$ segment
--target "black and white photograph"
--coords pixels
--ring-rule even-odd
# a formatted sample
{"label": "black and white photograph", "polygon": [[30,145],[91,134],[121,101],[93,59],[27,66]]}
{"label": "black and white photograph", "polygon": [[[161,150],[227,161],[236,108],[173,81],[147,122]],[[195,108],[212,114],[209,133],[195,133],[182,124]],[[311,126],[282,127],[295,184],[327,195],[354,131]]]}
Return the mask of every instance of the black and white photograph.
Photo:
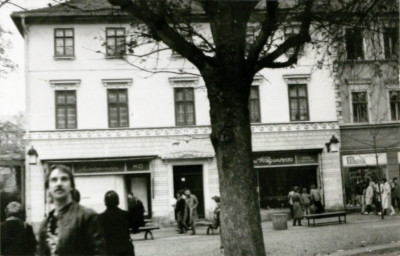
{"label": "black and white photograph", "polygon": [[0,0],[0,206],[1,210],[0,255],[71,256],[107,255],[148,256],[399,256],[400,252],[400,83],[399,0]]}

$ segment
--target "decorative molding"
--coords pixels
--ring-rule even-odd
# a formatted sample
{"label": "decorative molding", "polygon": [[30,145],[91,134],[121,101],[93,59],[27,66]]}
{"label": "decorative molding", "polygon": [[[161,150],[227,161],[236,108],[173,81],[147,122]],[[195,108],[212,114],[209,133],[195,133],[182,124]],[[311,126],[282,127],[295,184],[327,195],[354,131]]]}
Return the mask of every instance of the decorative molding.
{"label": "decorative molding", "polygon": [[70,79],[66,80],[49,80],[49,83],[52,88],[57,89],[75,89],[80,86],[81,82],[81,80],[79,79],[71,80],[73,79]]}
{"label": "decorative molding", "polygon": [[310,74],[289,74],[287,75],[283,75],[283,78],[287,84],[308,84],[309,80],[310,80],[311,76]]}
{"label": "decorative molding", "polygon": [[260,86],[262,84],[263,80],[263,76],[259,75],[256,75],[253,79],[252,86]]}
{"label": "decorative molding", "polygon": [[169,80],[170,85],[173,87],[196,87],[197,84],[198,86],[199,81],[199,77],[170,77]]}
{"label": "decorative molding", "polygon": [[132,79],[102,79],[102,82],[105,87],[120,88],[124,88],[128,87],[132,85],[133,81]]}
{"label": "decorative molding", "polygon": [[180,152],[172,153],[161,156],[161,159],[164,161],[171,161],[182,160],[201,159],[212,159],[215,155],[214,153],[208,152],[204,152],[191,151],[187,152]]}
{"label": "decorative molding", "polygon": [[[31,131],[25,135],[25,139],[30,140],[47,140],[70,139],[81,139],[104,138],[116,138],[139,137],[157,137],[166,136],[207,135],[211,134],[211,126],[198,126],[196,127],[172,127],[150,128],[112,129],[101,129],[79,130],[63,130],[41,131]],[[339,130],[338,122],[306,122],[304,123],[289,123],[267,124],[255,124],[251,126],[252,133],[292,132],[305,131]]]}
{"label": "decorative molding", "polygon": [[349,85],[351,86],[356,85],[370,85],[372,81],[370,80],[372,79],[347,79],[348,86]]}

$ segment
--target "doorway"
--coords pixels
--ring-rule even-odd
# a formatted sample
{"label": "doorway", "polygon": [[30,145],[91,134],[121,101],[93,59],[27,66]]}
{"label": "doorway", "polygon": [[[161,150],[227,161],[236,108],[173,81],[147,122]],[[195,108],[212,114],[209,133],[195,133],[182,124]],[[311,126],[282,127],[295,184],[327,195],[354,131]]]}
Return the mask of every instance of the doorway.
{"label": "doorway", "polygon": [[150,174],[138,174],[134,175],[130,175],[126,176],[126,181],[127,193],[132,192],[136,197],[142,201],[145,210],[144,217],[147,218],[151,218],[152,212],[151,202],[150,185]]}
{"label": "doorway", "polygon": [[204,198],[203,183],[203,165],[186,165],[184,166],[173,166],[174,191],[174,196],[180,190],[186,189],[186,188],[190,189],[191,193],[195,195],[198,199],[199,203],[197,210],[199,218],[204,218],[205,216]]}

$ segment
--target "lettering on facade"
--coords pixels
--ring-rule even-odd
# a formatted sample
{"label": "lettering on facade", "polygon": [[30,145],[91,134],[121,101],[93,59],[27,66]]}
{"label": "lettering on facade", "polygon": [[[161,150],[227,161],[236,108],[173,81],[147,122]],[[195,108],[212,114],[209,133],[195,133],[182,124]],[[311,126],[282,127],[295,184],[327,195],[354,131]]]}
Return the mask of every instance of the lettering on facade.
{"label": "lettering on facade", "polygon": [[122,162],[90,162],[88,163],[79,163],[74,165],[74,169],[75,173],[92,173],[111,172],[123,172],[124,170],[124,163]]}
{"label": "lettering on facade", "polygon": [[256,159],[253,160],[253,162],[256,166],[257,164],[264,165],[279,165],[294,164],[295,162],[295,161],[294,157],[289,157],[283,158],[285,157],[279,158],[273,158],[270,156],[266,156],[264,157],[260,157]]}
{"label": "lettering on facade", "polygon": [[352,156],[350,156],[346,158],[347,164],[351,165],[360,164],[365,164],[366,162],[366,160],[362,158],[356,158]]}
{"label": "lettering on facade", "polygon": [[253,158],[253,163],[255,167],[268,166],[293,165],[300,164],[317,164],[318,162],[318,155],[316,154],[310,154],[280,153],[266,153],[262,155],[258,154]]}
{"label": "lettering on facade", "polygon": [[127,164],[127,171],[140,171],[149,170],[149,162],[147,161],[128,161]]}

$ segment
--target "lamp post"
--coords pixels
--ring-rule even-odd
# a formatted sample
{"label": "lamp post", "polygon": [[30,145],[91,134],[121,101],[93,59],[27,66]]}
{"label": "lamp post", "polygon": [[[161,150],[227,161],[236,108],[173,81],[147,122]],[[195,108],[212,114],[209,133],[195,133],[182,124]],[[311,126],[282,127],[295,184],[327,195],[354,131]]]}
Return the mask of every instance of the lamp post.
{"label": "lamp post", "polygon": [[327,148],[327,151],[330,152],[338,152],[339,150],[339,141],[333,134],[330,140],[330,141],[325,144]]}
{"label": "lamp post", "polygon": [[38,152],[35,150],[33,146],[31,146],[31,147],[28,151],[27,153],[28,157],[29,164],[32,165],[36,165],[37,163],[38,156]]}

